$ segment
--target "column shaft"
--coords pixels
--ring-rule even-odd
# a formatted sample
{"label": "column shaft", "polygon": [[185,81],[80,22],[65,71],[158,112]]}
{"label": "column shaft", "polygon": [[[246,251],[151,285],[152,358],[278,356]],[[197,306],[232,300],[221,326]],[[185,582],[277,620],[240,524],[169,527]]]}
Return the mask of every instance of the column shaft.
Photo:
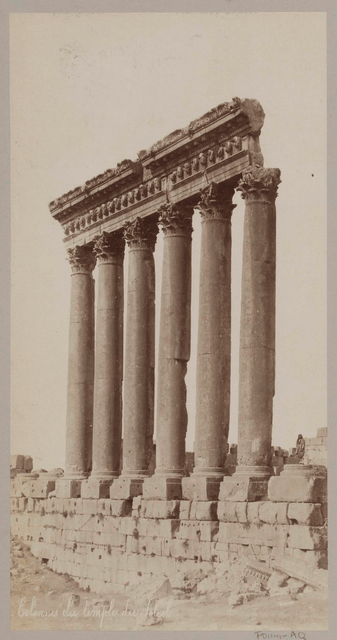
{"label": "column shaft", "polygon": [[109,496],[109,487],[113,479],[119,477],[122,424],[122,392],[123,370],[123,266],[124,242],[120,233],[110,234],[104,232],[95,238],[94,252],[98,260],[98,284],[96,330],[95,369],[94,399],[93,438],[93,469],[89,480],[81,485],[81,496],[87,498],[103,498]]}
{"label": "column shaft", "polygon": [[232,202],[233,189],[221,190],[216,183],[212,183],[202,191],[199,206],[202,217],[201,258],[200,267],[199,308],[196,403],[195,460],[195,468],[192,477],[183,483],[186,488],[185,495],[197,499],[216,499],[220,482],[224,474],[224,459],[229,427],[230,397],[231,329],[231,216],[234,206]]}
{"label": "column shaft", "polygon": [[185,445],[187,425],[186,392],[185,375],[190,354],[191,310],[191,237],[192,227],[191,223],[193,208],[181,205],[165,204],[159,210],[159,223],[164,230],[161,306],[159,342],[156,449],[156,468],[155,475],[144,483],[143,497],[165,499],[178,499],[182,497],[181,488],[181,479],[184,474],[185,460]]}
{"label": "column shaft", "polygon": [[275,285],[276,263],[276,221],[275,200],[281,172],[277,169],[266,169],[255,167],[245,171],[238,188],[241,192],[246,204],[244,227],[242,287],[240,335],[238,464],[235,474],[223,482],[220,494],[221,499],[242,500],[257,500],[267,498],[267,483],[272,471],[270,466],[271,452],[273,400],[275,385]]}
{"label": "column shaft", "polygon": [[79,494],[80,481],[86,477],[91,465],[93,410],[94,356],[94,282],[92,276],[92,272],[95,262],[92,252],[92,248],[85,245],[68,250],[68,258],[72,267],[71,286],[70,317],[68,371],[67,410],[66,427],[66,461],[65,476],[60,480],[59,495],[66,497],[74,497]]}
{"label": "column shaft", "polygon": [[154,407],[155,303],[155,274],[153,253],[157,230],[157,225],[151,220],[137,218],[134,222],[125,224],[125,237],[129,246],[129,257],[127,303],[124,399],[123,469],[121,478],[111,486],[111,497],[129,498],[141,493],[143,480],[148,474],[148,468],[153,449]]}

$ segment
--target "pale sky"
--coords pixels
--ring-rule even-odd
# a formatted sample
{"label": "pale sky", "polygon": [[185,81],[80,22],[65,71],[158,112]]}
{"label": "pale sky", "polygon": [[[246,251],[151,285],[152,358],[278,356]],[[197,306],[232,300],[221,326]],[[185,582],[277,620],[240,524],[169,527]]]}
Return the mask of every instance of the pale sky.
{"label": "pale sky", "polygon": [[[287,448],[294,446],[298,432],[309,438],[326,423],[326,58],[325,13],[72,14],[10,14],[11,93],[12,292],[11,453],[34,456],[34,468],[64,466],[70,279],[70,268],[66,260],[62,229],[49,213],[47,203],[126,158],[135,159],[138,152],[233,96],[258,99],[267,113],[260,140],[266,167],[280,167],[282,182],[277,200],[277,257],[276,394],[274,400],[273,444]],[[244,202],[236,193],[233,220],[232,345],[232,380],[230,442],[237,442],[239,320]],[[193,240],[192,356],[187,373],[189,423],[186,449],[192,450],[194,438],[195,370],[200,219],[195,213]],[[155,256],[157,273],[157,309],[159,313],[162,239],[159,235]]]}

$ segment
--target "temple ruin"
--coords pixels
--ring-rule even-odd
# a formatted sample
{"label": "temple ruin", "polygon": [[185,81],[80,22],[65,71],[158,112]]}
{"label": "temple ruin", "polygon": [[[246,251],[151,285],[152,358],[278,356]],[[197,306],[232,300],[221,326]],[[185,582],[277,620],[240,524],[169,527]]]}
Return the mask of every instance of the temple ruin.
{"label": "temple ruin", "polygon": [[[286,464],[276,474],[271,443],[275,376],[276,200],[281,170],[265,168],[259,142],[265,112],[256,100],[233,98],[138,154],[136,161],[127,160],[50,203],[50,214],[64,229],[64,242],[71,269],[71,289],[65,472],[32,473],[32,465],[12,479],[12,530],[30,544],[33,554],[48,560],[51,569],[74,576],[81,586],[100,593],[138,583],[152,575],[170,576],[185,569],[213,566],[245,555],[263,580],[262,564],[270,575],[273,567],[287,568],[289,561],[300,561],[295,578],[309,582],[309,572],[327,568],[327,473],[324,464]],[[239,430],[234,472],[225,471],[228,442],[230,406],[231,337],[231,219],[234,214],[233,194],[238,189],[245,203],[239,366]],[[200,210],[202,225],[200,265],[194,469],[186,473],[186,438],[187,420],[185,376],[191,348],[191,254],[193,210]],[[156,307],[160,315],[158,382],[155,390],[155,276],[154,251],[158,232],[163,232],[163,259],[161,298]],[[128,279],[124,285],[123,261],[126,244],[129,251]],[[156,422],[155,472],[149,473]],[[95,264],[98,268],[96,290],[92,274]],[[158,411],[154,415],[155,393]],[[124,286],[127,302],[124,310]]]}

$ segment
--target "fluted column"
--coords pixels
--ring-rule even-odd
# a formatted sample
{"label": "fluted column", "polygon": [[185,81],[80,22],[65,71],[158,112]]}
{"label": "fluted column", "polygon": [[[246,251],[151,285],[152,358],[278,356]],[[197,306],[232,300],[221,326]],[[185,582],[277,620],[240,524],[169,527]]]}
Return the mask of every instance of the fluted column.
{"label": "fluted column", "polygon": [[143,482],[148,475],[148,468],[153,448],[154,410],[155,302],[155,272],[153,255],[158,229],[156,222],[151,218],[137,218],[132,222],[126,223],[124,227],[124,235],[129,247],[129,256],[126,331],[124,398],[123,470],[121,477],[112,484],[109,495],[113,498],[128,499],[141,494]]}
{"label": "fluted column", "polygon": [[61,497],[79,497],[81,481],[86,478],[91,467],[93,407],[94,361],[94,283],[92,272],[95,265],[95,259],[91,246],[83,245],[68,249],[68,258],[72,269],[71,284],[70,319],[68,373],[67,412],[66,425],[66,462],[65,475],[57,483],[57,495]]}
{"label": "fluted column", "polygon": [[109,496],[109,489],[113,479],[119,477],[122,424],[122,392],[123,370],[123,308],[124,304],[123,275],[124,241],[121,231],[111,234],[104,232],[95,237],[94,252],[98,262],[98,282],[96,332],[94,399],[93,436],[93,466],[90,478],[82,483],[80,495],[84,498],[104,498]]}
{"label": "fluted column", "polygon": [[230,399],[231,329],[231,218],[234,207],[232,200],[234,190],[230,187],[223,189],[213,182],[201,191],[198,207],[202,217],[201,260],[200,265],[199,312],[197,368],[196,399],[195,456],[195,466],[193,474],[188,478],[183,478],[183,493],[186,498],[200,500],[212,500],[217,499],[220,483],[224,474],[224,461],[229,425]]}
{"label": "fluted column", "polygon": [[245,201],[245,208],[240,336],[239,385],[238,466],[232,478],[225,478],[220,491],[221,499],[244,500],[257,500],[266,499],[268,480],[273,471],[270,465],[271,453],[273,403],[275,384],[275,308],[276,244],[276,217],[275,200],[280,179],[280,170],[255,167],[245,171],[238,187]]}
{"label": "fluted column", "polygon": [[159,348],[158,371],[156,453],[156,467],[155,474],[144,482],[143,493],[144,498],[170,499],[182,499],[181,480],[184,474],[185,460],[185,443],[187,426],[186,391],[185,377],[190,354],[191,312],[191,240],[193,207],[179,204],[165,204],[159,210],[159,222],[164,232]]}

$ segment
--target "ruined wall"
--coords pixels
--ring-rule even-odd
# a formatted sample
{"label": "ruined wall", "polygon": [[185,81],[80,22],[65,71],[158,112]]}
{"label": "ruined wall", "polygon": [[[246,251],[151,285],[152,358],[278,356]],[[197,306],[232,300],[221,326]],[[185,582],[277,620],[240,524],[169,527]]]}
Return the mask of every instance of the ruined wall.
{"label": "ruined wall", "polygon": [[126,586],[139,583],[151,575],[172,577],[178,572],[202,568],[208,571],[222,562],[244,555],[255,561],[263,562],[267,568],[272,559],[279,555],[303,560],[313,567],[327,569],[326,496],[323,502],[205,502],[145,500],[140,496],[132,500],[110,500],[11,497],[11,531],[29,545],[34,555],[48,560],[50,568],[59,573],[67,573],[77,580],[81,588],[100,593],[110,592],[115,588],[120,591]]}

